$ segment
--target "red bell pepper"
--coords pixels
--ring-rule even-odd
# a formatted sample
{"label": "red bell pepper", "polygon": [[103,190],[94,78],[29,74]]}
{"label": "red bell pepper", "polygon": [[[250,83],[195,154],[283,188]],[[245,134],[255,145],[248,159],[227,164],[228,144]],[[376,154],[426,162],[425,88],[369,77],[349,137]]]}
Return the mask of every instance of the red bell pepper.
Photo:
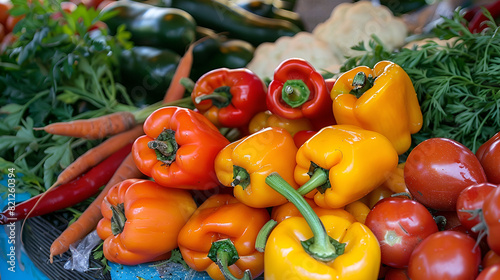
{"label": "red bell pepper", "polygon": [[214,168],[214,160],[220,150],[230,143],[209,120],[199,113],[186,108],[171,106],[173,107],[164,107],[153,112],[144,123],[144,135],[136,139],[132,148],[132,155],[139,170],[148,177],[152,177],[160,186],[176,188],[205,190],[215,188],[220,184],[216,176]]}
{"label": "red bell pepper", "polygon": [[325,126],[335,124],[332,106],[332,101],[329,94],[328,87],[324,79],[320,73],[316,71],[312,65],[304,59],[296,58],[292,58],[283,61],[275,70],[273,79],[269,85],[266,102],[268,108],[272,113],[288,119],[293,119],[306,118],[311,120],[316,129],[320,129]]}
{"label": "red bell pepper", "polygon": [[208,72],[199,78],[195,85],[191,95],[194,104],[197,109],[201,113],[217,126],[237,128],[238,127],[247,126],[251,119],[255,114],[266,110],[265,97],[266,99],[266,87],[262,80],[255,74],[247,69],[241,68],[237,69],[219,68]]}

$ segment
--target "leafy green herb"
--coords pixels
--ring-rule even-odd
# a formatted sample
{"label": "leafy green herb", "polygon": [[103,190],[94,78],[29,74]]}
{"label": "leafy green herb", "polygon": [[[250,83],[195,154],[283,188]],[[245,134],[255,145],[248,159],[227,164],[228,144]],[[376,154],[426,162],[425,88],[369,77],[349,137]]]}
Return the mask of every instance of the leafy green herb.
{"label": "leafy green herb", "polygon": [[41,184],[46,188],[52,184],[57,174],[75,158],[93,146],[97,145],[99,141],[83,141],[66,137],[51,136],[41,131],[34,131],[33,127],[41,127],[51,123],[96,117],[118,111],[136,110],[124,86],[115,82],[118,72],[119,53],[133,45],[128,40],[130,34],[123,29],[119,30],[115,36],[110,36],[106,29],[94,29],[94,25],[102,19],[99,11],[80,5],[70,14],[61,9],[61,0],[33,1],[19,0],[12,0],[13,7],[10,12],[14,15],[25,17],[13,28],[17,40],[0,55],[0,89],[3,93],[0,97],[0,157],[32,175],[32,178],[41,178]]}
{"label": "leafy green herb", "polygon": [[376,38],[369,43],[370,49],[365,49],[362,43],[354,48],[365,53],[361,55],[349,58],[341,68],[341,72],[348,70],[360,65],[372,67],[380,60],[389,60],[401,66],[408,74],[412,80],[420,102],[424,120],[423,127],[419,133],[414,136],[414,145],[430,137],[444,137],[453,139],[469,147],[472,151],[476,151],[479,146],[500,130],[500,84],[497,80],[500,74],[500,37],[497,33],[499,29],[488,12],[484,10],[485,15],[490,19],[490,28],[479,34],[471,33],[465,26],[465,21],[457,10],[452,18],[443,18],[443,23],[437,26],[433,32],[438,38],[449,41],[444,45],[434,41],[430,40],[422,46],[411,49],[405,48],[391,52],[384,50],[381,44],[377,42]]}

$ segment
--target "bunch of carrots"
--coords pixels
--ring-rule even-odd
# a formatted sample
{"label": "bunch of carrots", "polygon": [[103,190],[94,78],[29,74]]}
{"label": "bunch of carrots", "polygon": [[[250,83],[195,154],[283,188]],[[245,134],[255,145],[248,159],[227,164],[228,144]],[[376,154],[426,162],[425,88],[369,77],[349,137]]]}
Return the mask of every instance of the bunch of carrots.
{"label": "bunch of carrots", "polygon": [[[89,150],[78,158],[58,175],[57,180],[43,193],[29,199],[17,205],[14,211],[6,210],[0,214],[0,224],[28,218],[45,214],[71,206],[88,198],[97,193],[101,187],[105,185],[98,195],[75,222],[70,225],[53,243],[50,250],[50,261],[53,262],[53,256],[62,254],[68,250],[70,245],[83,238],[95,228],[102,217],[100,206],[109,189],[117,183],[130,178],[140,178],[144,175],[137,168],[130,153],[132,144],[136,138],[143,134],[142,124],[149,114],[160,107],[186,104],[190,97],[184,99],[185,87],[180,83],[181,79],[189,77],[193,59],[192,51],[197,42],[193,42],[190,46],[179,63],[171,84],[162,101],[135,112],[118,112],[96,118],[66,122],[54,123],[38,129],[54,135],[59,135],[89,139],[107,139]],[[69,194],[73,197],[64,197]]]}

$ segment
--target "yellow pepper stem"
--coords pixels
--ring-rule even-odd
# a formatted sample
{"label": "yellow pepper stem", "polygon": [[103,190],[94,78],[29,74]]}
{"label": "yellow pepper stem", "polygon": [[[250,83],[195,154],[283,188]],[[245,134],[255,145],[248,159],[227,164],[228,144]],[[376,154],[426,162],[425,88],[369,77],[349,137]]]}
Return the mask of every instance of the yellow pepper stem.
{"label": "yellow pepper stem", "polygon": [[273,219],[271,219],[262,227],[257,236],[255,245],[255,249],[260,252],[264,252],[268,237],[277,224],[278,222]]}
{"label": "yellow pepper stem", "polygon": [[315,168],[314,172],[312,174],[311,178],[296,191],[301,195],[304,195],[315,189],[319,187],[321,187],[320,191],[323,193],[325,189],[330,187],[329,183],[329,179],[327,170],[317,167],[319,168]]}
{"label": "yellow pepper stem", "polygon": [[312,208],[303,197],[278,174],[275,172],[267,176],[265,181],[269,186],[282,195],[295,205],[307,222],[313,234],[312,238],[302,242],[303,247],[310,255],[316,259],[324,261],[330,261],[334,259],[342,253],[346,244],[341,244],[330,236],[329,237],[323,224]]}
{"label": "yellow pepper stem", "polygon": [[224,239],[213,242],[208,254],[208,257],[217,264],[222,273],[226,279],[231,280],[249,280],[253,279],[250,270],[245,270],[243,278],[238,278],[233,275],[229,270],[229,266],[234,264],[239,258],[238,253],[234,245],[230,239]]}
{"label": "yellow pepper stem", "polygon": [[358,99],[365,92],[371,88],[373,87],[374,80],[373,77],[369,76],[367,77],[365,73],[361,71],[354,76],[352,84],[353,89],[351,90],[351,94],[354,94]]}

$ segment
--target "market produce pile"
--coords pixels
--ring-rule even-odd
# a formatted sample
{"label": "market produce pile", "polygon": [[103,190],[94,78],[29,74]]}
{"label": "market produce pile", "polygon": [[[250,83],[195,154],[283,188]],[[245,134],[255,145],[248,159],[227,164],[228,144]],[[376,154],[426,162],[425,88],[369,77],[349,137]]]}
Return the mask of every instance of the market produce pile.
{"label": "market produce pile", "polygon": [[[151,264],[156,266],[175,261],[215,279],[438,279],[497,279],[500,274],[500,245],[497,236],[500,218],[500,83],[500,40],[497,33],[495,2],[486,9],[457,10],[451,18],[444,18],[421,42],[408,42],[408,26],[386,6],[375,6],[369,1],[339,4],[329,19],[308,33],[289,2],[208,1],[85,1],[77,2],[12,0],[1,4],[2,47],[0,61],[0,168],[17,187],[1,186],[3,193],[28,192],[33,197],[0,213],[0,224],[69,211],[76,214],[68,227],[53,242],[46,258],[52,262],[93,231],[103,240],[92,252],[104,261],[125,265]],[[364,19],[353,24],[351,18]]]}

